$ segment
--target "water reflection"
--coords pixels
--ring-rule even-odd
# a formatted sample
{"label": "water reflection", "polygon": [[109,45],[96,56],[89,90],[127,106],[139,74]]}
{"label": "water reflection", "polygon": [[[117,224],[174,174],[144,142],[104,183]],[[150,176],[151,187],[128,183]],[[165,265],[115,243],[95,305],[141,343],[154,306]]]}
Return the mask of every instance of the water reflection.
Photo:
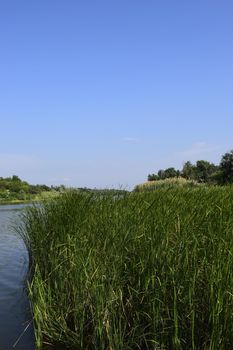
{"label": "water reflection", "polygon": [[12,229],[12,223],[19,219],[20,210],[25,206],[21,205],[10,205],[8,206],[0,206],[0,350],[11,350],[15,349],[30,350],[34,350],[34,335],[33,331],[32,318],[25,288],[25,279],[28,269],[29,258],[26,248],[22,239],[15,234]]}

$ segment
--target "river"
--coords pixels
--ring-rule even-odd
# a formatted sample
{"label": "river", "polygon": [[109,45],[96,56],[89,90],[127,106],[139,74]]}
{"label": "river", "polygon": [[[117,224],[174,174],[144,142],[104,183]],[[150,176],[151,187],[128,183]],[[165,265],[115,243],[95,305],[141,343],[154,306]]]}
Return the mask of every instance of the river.
{"label": "river", "polygon": [[29,259],[28,253],[23,241],[13,230],[12,225],[16,223],[19,218],[20,211],[26,206],[22,205],[0,205],[0,350],[35,350],[35,344],[32,317],[25,287],[25,280],[28,271]]}

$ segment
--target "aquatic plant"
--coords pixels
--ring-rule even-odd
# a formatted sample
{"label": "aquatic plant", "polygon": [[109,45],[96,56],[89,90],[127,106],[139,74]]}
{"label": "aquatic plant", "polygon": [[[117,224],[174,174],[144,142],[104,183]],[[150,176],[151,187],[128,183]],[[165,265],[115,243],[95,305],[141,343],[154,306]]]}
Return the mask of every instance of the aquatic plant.
{"label": "aquatic plant", "polygon": [[198,349],[230,349],[233,343],[233,214],[233,187],[204,187],[182,188],[161,188],[155,191],[124,193],[119,195],[80,193],[73,191],[65,193],[56,199],[28,209],[24,217],[24,237],[33,256],[34,276],[30,284],[30,295],[33,305],[38,349],[47,344],[61,344],[62,348],[85,349]]}

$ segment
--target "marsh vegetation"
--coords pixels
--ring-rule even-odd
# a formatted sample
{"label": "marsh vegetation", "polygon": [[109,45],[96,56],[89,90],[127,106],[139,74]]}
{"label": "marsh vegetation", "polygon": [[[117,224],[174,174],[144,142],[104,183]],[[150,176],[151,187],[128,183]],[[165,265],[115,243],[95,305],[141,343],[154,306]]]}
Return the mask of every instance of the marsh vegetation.
{"label": "marsh vegetation", "polygon": [[195,187],[161,188],[155,191],[144,191],[115,194],[82,193],[75,191],[68,191],[56,199],[28,209],[24,217],[25,228],[22,232],[32,254],[34,275],[30,287],[30,295],[33,305],[38,350],[47,344],[60,344],[63,348],[78,349],[187,349],[230,349],[233,343],[233,216],[233,187],[204,187]]}

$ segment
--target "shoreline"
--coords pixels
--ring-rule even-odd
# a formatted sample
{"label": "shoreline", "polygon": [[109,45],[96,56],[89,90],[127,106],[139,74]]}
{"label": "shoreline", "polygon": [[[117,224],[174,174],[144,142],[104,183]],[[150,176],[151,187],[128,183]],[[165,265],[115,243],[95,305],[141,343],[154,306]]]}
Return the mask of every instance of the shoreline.
{"label": "shoreline", "polygon": [[1,202],[0,200],[0,205],[7,205],[22,204],[29,204],[35,202],[35,200],[14,200],[10,201],[5,201]]}

